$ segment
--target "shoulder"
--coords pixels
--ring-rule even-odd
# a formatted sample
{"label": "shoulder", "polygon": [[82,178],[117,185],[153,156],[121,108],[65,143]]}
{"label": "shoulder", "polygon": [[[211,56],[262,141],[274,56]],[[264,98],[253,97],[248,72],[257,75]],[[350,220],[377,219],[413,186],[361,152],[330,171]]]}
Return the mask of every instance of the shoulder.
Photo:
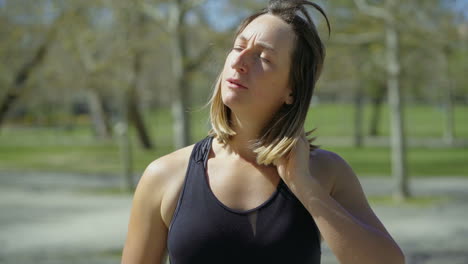
{"label": "shoulder", "polygon": [[171,178],[166,174],[169,172],[173,172],[182,169],[182,164],[188,164],[191,153],[193,149],[194,145],[191,145],[184,148],[180,149],[168,154],[161,157],[153,161],[149,164],[145,170],[143,177],[149,178],[148,181],[158,181]]}
{"label": "shoulder", "polygon": [[183,177],[184,164],[188,164],[189,157],[193,146],[189,146],[159,158],[149,164],[140,179],[134,194],[128,227],[127,237],[122,257],[122,263],[126,263],[159,262],[163,258],[166,245],[166,239],[168,227],[167,220],[164,213],[167,207],[166,203],[168,193],[172,193],[170,188],[176,180]]}
{"label": "shoulder", "polygon": [[347,177],[350,177],[350,174],[353,174],[352,170],[347,162],[338,154],[334,152],[324,149],[318,148],[310,152],[310,156],[309,163],[312,175],[318,178],[321,184],[331,193],[332,193],[337,184],[342,181]]}
{"label": "shoulder", "polygon": [[184,175],[189,162],[190,156],[193,149],[194,145],[191,145],[184,148],[180,149],[168,154],[161,157],[151,162],[146,168],[140,180],[138,185],[145,185],[150,186],[156,188],[163,193],[165,188],[180,176]]}
{"label": "shoulder", "polygon": [[135,193],[135,199],[142,200],[146,202],[148,207],[155,209],[163,207],[162,203],[165,198],[166,194],[170,191],[172,186],[178,182],[183,181],[184,175],[189,162],[190,155],[194,145],[192,145],[178,150],[163,156],[151,162],[146,168],[138,183]]}
{"label": "shoulder", "polygon": [[169,226],[176,207],[177,201],[183,185],[187,169],[192,151],[195,145],[191,145],[168,154],[157,159],[150,163],[147,167],[141,178],[134,196],[141,195],[144,200],[148,201],[147,209],[148,208],[159,214],[167,229]]}

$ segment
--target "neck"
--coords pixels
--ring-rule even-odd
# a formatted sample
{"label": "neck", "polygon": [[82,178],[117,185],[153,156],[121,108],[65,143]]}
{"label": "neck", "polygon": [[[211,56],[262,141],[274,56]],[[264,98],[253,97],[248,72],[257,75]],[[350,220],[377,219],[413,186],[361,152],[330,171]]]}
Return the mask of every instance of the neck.
{"label": "neck", "polygon": [[236,135],[231,137],[231,138],[226,146],[226,150],[231,154],[237,155],[241,158],[250,162],[256,163],[256,153],[254,153],[251,147],[253,143],[257,140],[265,124],[256,120],[250,115],[241,116],[232,112],[231,113],[231,118],[232,128],[236,133]]}

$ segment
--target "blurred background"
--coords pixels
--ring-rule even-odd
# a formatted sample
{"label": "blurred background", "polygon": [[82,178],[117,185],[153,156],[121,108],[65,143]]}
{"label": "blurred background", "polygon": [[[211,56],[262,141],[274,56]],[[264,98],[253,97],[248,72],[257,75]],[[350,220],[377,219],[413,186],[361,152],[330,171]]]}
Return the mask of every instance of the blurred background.
{"label": "blurred background", "polygon": [[[233,43],[233,33],[242,18],[266,5],[267,1],[213,0],[93,0],[0,0],[0,263],[118,263],[125,238],[133,190],[146,165],[159,157],[202,139],[210,128],[206,104],[211,94],[215,80]],[[316,88],[306,123],[307,130],[316,128],[317,144],[342,156],[357,173],[373,208],[406,253],[408,263],[468,263],[468,209],[468,64],[468,0],[335,0],[317,2],[323,7],[331,22],[332,32],[329,36],[323,19],[318,12],[310,10],[328,50],[324,70]],[[323,263],[338,263],[324,243]]]}

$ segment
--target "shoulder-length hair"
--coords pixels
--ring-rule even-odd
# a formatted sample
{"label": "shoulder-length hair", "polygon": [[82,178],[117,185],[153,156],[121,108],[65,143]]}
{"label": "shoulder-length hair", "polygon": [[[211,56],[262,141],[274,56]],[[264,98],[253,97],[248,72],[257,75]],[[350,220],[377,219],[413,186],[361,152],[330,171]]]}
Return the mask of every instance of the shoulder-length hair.
{"label": "shoulder-length hair", "polygon": [[[311,6],[318,10],[325,18],[329,33],[331,32],[328,18],[322,8],[318,5],[309,1],[281,0],[269,1],[267,8],[255,13],[243,20],[236,31],[235,38],[256,18],[264,14],[271,14],[280,18],[291,26],[295,34],[295,46],[293,51],[289,76],[289,84],[292,90],[294,100],[292,104],[284,104],[262,130],[260,135],[251,146],[253,150],[257,155],[256,159],[258,164],[268,165],[275,164],[283,155],[288,155],[304,131],[304,124],[309,107],[315,85],[320,75],[323,66],[325,55],[325,48],[320,38],[315,25],[307,11],[305,6]],[[230,109],[223,103],[221,95],[221,73],[217,79],[213,94],[210,100],[210,117],[212,128],[208,134],[215,136],[220,143],[226,144],[236,133],[231,127],[230,114]],[[311,150],[319,147],[311,144]],[[307,132],[307,137],[314,131]],[[310,143],[316,138],[311,138]]]}

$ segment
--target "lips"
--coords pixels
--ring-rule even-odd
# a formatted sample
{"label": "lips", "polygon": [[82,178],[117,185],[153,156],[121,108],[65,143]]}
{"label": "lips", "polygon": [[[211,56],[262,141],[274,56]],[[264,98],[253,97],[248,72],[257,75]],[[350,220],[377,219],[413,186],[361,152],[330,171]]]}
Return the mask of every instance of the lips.
{"label": "lips", "polygon": [[226,81],[228,82],[228,86],[232,88],[247,89],[249,89],[238,79],[232,78],[228,78]]}

